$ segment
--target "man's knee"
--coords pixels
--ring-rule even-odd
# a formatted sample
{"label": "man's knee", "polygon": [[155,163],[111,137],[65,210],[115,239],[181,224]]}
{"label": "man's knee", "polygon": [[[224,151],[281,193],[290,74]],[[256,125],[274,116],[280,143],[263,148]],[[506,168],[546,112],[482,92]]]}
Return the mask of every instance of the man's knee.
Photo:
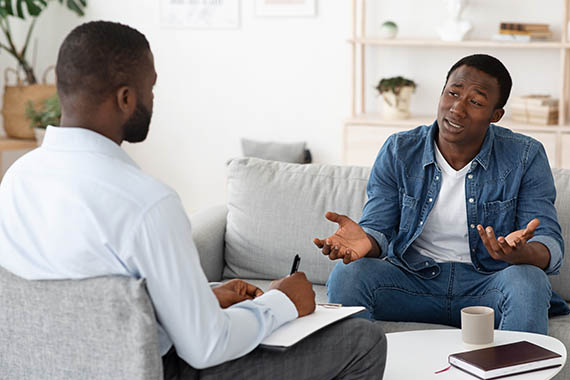
{"label": "man's knee", "polygon": [[361,370],[365,370],[368,375],[362,378],[381,378],[386,364],[387,342],[385,335],[380,322],[366,320],[359,318],[350,318],[342,322],[344,323],[343,329],[346,329],[346,336],[351,338],[345,340],[351,342],[352,348],[344,347],[359,355],[360,359]]}
{"label": "man's knee", "polygon": [[501,279],[504,285],[505,291],[516,299],[521,300],[534,300],[543,299],[549,302],[552,290],[550,283],[546,274],[542,269],[532,265],[513,265],[504,269],[501,273]]}
{"label": "man's knee", "polygon": [[362,264],[364,261],[364,258],[349,264],[345,264],[339,261],[332,271],[327,282],[327,293],[331,302],[338,302],[347,305],[356,305],[359,300],[355,299],[360,297],[354,297],[360,292],[363,282]]}

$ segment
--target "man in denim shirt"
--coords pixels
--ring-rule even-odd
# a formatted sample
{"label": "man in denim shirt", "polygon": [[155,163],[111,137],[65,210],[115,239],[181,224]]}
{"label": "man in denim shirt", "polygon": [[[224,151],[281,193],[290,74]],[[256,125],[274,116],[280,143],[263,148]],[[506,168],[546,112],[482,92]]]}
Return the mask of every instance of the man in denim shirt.
{"label": "man in denim shirt", "polygon": [[567,314],[570,310],[552,290],[546,274],[558,274],[563,259],[563,242],[554,204],[556,194],[552,175],[544,148],[538,141],[495,125],[502,117],[512,84],[509,73],[502,63],[491,56],[478,54],[463,58],[450,69],[439,102],[437,120],[432,124],[392,135],[379,152],[367,186],[368,199],[358,224],[345,216],[329,212],[326,218],[340,225],[336,233],[324,239],[315,239],[315,243],[331,260],[342,259],[331,274],[327,285],[330,302],[366,306],[365,316],[372,319],[437,323],[460,326],[460,308],[473,305],[485,305],[495,309],[495,328],[547,334],[551,298],[556,305],[556,312]]}

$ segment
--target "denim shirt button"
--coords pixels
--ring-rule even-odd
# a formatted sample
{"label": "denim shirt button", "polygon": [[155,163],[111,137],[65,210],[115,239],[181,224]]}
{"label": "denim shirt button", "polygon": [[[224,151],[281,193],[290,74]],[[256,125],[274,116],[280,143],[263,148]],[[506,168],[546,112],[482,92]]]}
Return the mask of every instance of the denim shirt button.
{"label": "denim shirt button", "polygon": [[474,198],[469,198],[469,203],[474,203]]}
{"label": "denim shirt button", "polygon": [[423,225],[423,221],[420,221],[419,224],[422,225]]}
{"label": "denim shirt button", "polygon": [[434,272],[433,270],[432,275],[435,276],[436,274],[435,270]]}
{"label": "denim shirt button", "polygon": [[435,180],[438,181],[439,180],[439,176],[435,176]]}
{"label": "denim shirt button", "polygon": [[430,202],[433,202],[433,198],[429,198],[428,201],[428,202],[432,203]]}
{"label": "denim shirt button", "polygon": [[474,224],[470,224],[470,228],[473,228],[471,229],[475,228],[475,225]]}
{"label": "denim shirt button", "polygon": [[425,262],[425,266],[428,267],[429,266],[429,262]]}
{"label": "denim shirt button", "polygon": [[473,177],[472,173],[471,175],[470,173],[467,177],[469,178],[467,179],[472,179]]}
{"label": "denim shirt button", "polygon": [[473,248],[470,250],[473,252],[475,252],[475,249]]}

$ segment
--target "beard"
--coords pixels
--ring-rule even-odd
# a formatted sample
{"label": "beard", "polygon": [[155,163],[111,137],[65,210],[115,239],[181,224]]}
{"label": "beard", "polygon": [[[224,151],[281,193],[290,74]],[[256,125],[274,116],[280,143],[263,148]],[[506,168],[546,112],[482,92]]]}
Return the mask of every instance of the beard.
{"label": "beard", "polygon": [[142,103],[138,103],[134,112],[131,117],[127,120],[123,126],[123,140],[130,143],[134,143],[141,142],[145,140],[149,131],[149,127],[151,120],[152,114]]}

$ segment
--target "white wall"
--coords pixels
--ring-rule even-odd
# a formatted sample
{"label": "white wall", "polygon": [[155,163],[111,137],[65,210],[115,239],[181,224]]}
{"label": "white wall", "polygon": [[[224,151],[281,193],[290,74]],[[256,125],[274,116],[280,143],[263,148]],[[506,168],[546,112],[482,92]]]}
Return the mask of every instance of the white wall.
{"label": "white wall", "polygon": [[[40,70],[56,61],[57,48],[67,33],[76,25],[84,21],[102,19],[126,23],[144,32],[151,44],[158,74],[153,121],[148,139],[143,143],[124,147],[145,170],[179,191],[188,212],[225,201],[225,161],[240,154],[239,138],[244,137],[285,142],[306,140],[316,162],[340,163],[342,125],[350,110],[350,46],[346,41],[351,35],[351,0],[318,0],[317,16],[305,18],[265,18],[255,16],[254,0],[241,0],[241,26],[234,30],[163,29],[159,23],[159,0],[89,0],[88,16],[80,20],[55,2],[39,22],[36,35],[41,43],[37,65]],[[368,96],[370,107],[375,107],[374,84],[383,76],[399,74],[421,79],[412,103],[413,111],[420,113],[434,112],[445,74],[452,63],[471,51],[396,48],[381,51],[371,50],[368,54],[370,65]],[[464,14],[475,24],[474,37],[486,38],[494,33],[499,21],[507,19],[517,21],[545,21],[556,25],[555,31],[559,32],[561,1],[511,0],[471,0]],[[368,34],[373,35],[383,20],[391,19],[399,23],[401,36],[421,36],[437,38],[435,28],[445,15],[444,0],[368,0]],[[549,77],[532,75],[533,70],[556,72],[559,68],[557,54],[537,51],[535,56],[517,51],[488,51],[503,59],[512,72],[515,83],[513,93],[517,94],[536,89],[554,93],[558,92],[557,73]],[[0,54],[0,68],[11,62],[6,54]]]}

